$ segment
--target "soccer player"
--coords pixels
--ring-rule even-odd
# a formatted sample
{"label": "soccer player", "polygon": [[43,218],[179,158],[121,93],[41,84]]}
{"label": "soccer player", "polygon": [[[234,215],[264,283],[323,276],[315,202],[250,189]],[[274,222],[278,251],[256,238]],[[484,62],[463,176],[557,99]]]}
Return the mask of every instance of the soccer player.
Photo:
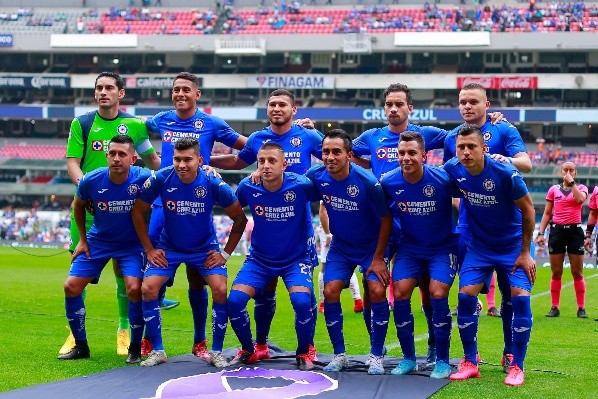
{"label": "soccer player", "polygon": [[[148,133],[143,121],[130,114],[124,112],[119,109],[120,100],[125,96],[124,81],[118,74],[111,72],[102,72],[96,77],[94,95],[98,106],[98,110],[75,118],[71,123],[66,152],[66,159],[68,174],[73,183],[77,186],[84,174],[99,168],[108,166],[106,155],[109,140],[117,134],[130,136],[133,140],[135,149],[150,169],[158,170],[160,166],[160,159],[157,155],[149,139]],[[127,348],[129,344],[128,300],[124,280],[118,264],[113,261],[113,266],[117,284],[117,298],[119,314],[119,325],[117,335],[117,354],[126,356],[128,352]],[[71,244],[69,249],[72,253],[79,241],[79,234],[74,218],[75,214],[71,213]],[[63,354],[68,353],[74,345],[74,340],[71,334],[59,352]],[[90,228],[93,222],[93,216],[88,212],[86,216],[86,232]]]}
{"label": "soccer player", "polygon": [[403,375],[419,370],[416,360],[414,333],[414,319],[411,309],[411,295],[422,273],[429,275],[436,351],[436,363],[430,378],[447,378],[450,374],[449,353],[452,319],[448,301],[449,291],[458,269],[457,258],[458,238],[453,221],[452,198],[458,196],[459,192],[450,177],[442,168],[425,165],[426,151],[424,139],[419,132],[403,132],[399,140],[398,155],[399,168],[385,174],[381,180],[382,187],[398,209],[394,216],[399,218],[401,229],[400,244],[392,272],[395,299],[394,316],[398,337],[404,358],[390,374]]}
{"label": "soccer player", "polygon": [[306,174],[317,186],[329,216],[330,222],[330,230],[333,235],[324,270],[324,294],[325,300],[324,311],[327,328],[334,350],[334,358],[323,370],[328,371],[340,371],[348,366],[343,334],[343,317],[340,299],[341,290],[347,286],[350,278],[356,266],[360,266],[367,282],[364,288],[371,301],[372,321],[370,326],[371,346],[368,374],[384,374],[383,361],[384,342],[388,326],[389,310],[386,292],[390,277],[385,256],[385,251],[392,226],[392,216],[380,183],[367,171],[359,166],[351,163],[352,151],[352,143],[348,134],[342,129],[334,129],[326,134],[322,144],[323,165],[314,166]]}
{"label": "soccer player", "polygon": [[[213,303],[212,313],[213,317],[212,329],[213,339],[210,363],[217,367],[223,367],[228,364],[221,352],[228,319],[226,299],[227,289],[227,273],[226,262],[241,238],[247,220],[239,203],[231,188],[219,178],[208,174],[201,167],[202,161],[198,140],[187,137],[177,140],[174,147],[173,165],[156,172],[144,183],[143,192],[134,205],[132,215],[134,225],[147,256],[148,263],[145,271],[142,289],[144,318],[146,322],[146,333],[152,342],[153,350],[145,361],[141,362],[141,366],[154,366],[167,361],[162,341],[160,310],[158,300],[158,292],[167,280],[174,276],[179,265],[184,262],[188,268],[195,268],[211,288]],[[152,203],[159,195],[164,209],[164,225],[157,247],[153,245],[147,231],[147,225],[143,216],[150,208]],[[212,209],[216,203],[223,207],[226,213],[233,221],[230,235],[224,249],[220,252],[215,233],[212,216]]]}
{"label": "soccer player", "polygon": [[534,226],[535,213],[531,197],[519,172],[511,163],[495,161],[488,155],[482,132],[477,125],[465,125],[458,133],[456,139],[457,156],[446,163],[444,167],[461,192],[463,206],[467,209],[467,220],[471,237],[463,263],[460,270],[458,309],[458,325],[465,356],[460,363],[458,372],[450,376],[453,381],[480,377],[477,356],[477,329],[479,318],[476,310],[477,297],[485,283],[489,284],[493,270],[508,277],[513,311],[512,331],[513,347],[513,358],[504,384],[516,386],[524,384],[524,361],[532,326],[532,316],[530,302],[530,293],[536,277],[536,266],[529,252]]}
{"label": "soccer player", "polygon": [[561,166],[560,172],[564,183],[557,185],[553,185],[547,192],[545,209],[539,226],[539,230],[536,240],[537,244],[543,246],[545,242],[544,232],[549,223],[551,224],[549,240],[548,239],[549,258],[552,274],[550,285],[551,299],[552,305],[546,317],[560,317],[559,309],[564,259],[567,252],[569,258],[578,308],[577,313],[577,318],[587,318],[585,307],[585,298],[586,286],[583,274],[583,261],[585,253],[584,242],[584,233],[581,226],[582,208],[588,194],[588,189],[585,185],[576,183],[574,179],[577,173],[576,165],[572,162],[564,162]]}
{"label": "soccer player", "polygon": [[[490,121],[487,116],[487,112],[490,105],[485,90],[481,85],[473,83],[464,86],[459,93],[459,109],[465,124],[460,125],[448,134],[445,141],[444,160],[446,162],[456,155],[456,137],[461,128],[468,124],[476,124],[482,132],[487,151],[494,160],[505,163],[510,163],[521,172],[526,173],[531,171],[532,165],[524,143],[517,129],[510,123],[502,120],[497,123]],[[506,373],[513,357],[511,328],[513,313],[510,297],[510,289],[508,276],[499,274],[501,270],[497,270],[496,278],[493,276],[488,287],[488,314],[496,316],[500,315],[503,323],[503,331],[504,345],[501,363]],[[462,264],[471,236],[466,217],[466,208],[460,206],[459,219],[457,229],[460,235],[459,263]],[[493,305],[495,294],[493,290],[497,278],[502,297],[500,313]]]}
{"label": "soccer player", "polygon": [[[264,144],[258,153],[258,170],[261,177],[261,184],[257,185],[253,184],[250,177],[244,178],[240,183],[236,193],[242,206],[248,206],[253,216],[254,226],[251,242],[250,253],[246,259],[233,284],[228,300],[229,319],[242,347],[235,359],[245,364],[252,364],[258,360],[254,347],[246,305],[256,292],[262,290],[274,278],[282,277],[290,296],[290,300],[295,311],[295,326],[298,343],[296,354],[297,367],[302,370],[312,370],[314,366],[309,354],[313,324],[311,305],[311,293],[313,286],[310,258],[302,246],[297,247],[297,243],[306,242],[310,231],[305,221],[310,215],[306,204],[319,199],[319,193],[311,181],[304,176],[285,171],[287,164],[283,148],[277,143],[268,142]],[[282,240],[272,240],[272,234],[285,238]]]}
{"label": "soccer player", "polygon": [[[126,135],[116,135],[109,141],[106,156],[108,166],[96,169],[85,174],[79,182],[73,205],[73,211],[80,238],[73,252],[70,273],[64,285],[66,315],[75,339],[75,346],[67,353],[57,357],[62,360],[71,360],[90,357],[90,353],[85,330],[85,305],[81,294],[87,285],[94,279],[98,279],[105,265],[111,258],[117,260],[125,281],[128,298],[128,316],[131,327],[131,340],[126,361],[131,364],[141,362],[140,348],[144,322],[141,304],[141,289],[143,261],[142,254],[143,249],[134,231],[131,221],[130,212],[134,202],[140,193],[142,184],[149,177],[150,172],[143,168],[131,166],[137,159],[132,138]],[[94,209],[93,225],[86,234],[86,207],[90,200]]]}
{"label": "soccer player", "polygon": [[[268,100],[267,113],[270,123],[265,129],[252,133],[242,151],[234,155],[213,156],[209,165],[224,169],[240,170],[256,162],[259,150],[264,143],[271,142],[280,144],[283,148],[288,166],[287,171],[303,175],[310,168],[312,155],[321,159],[322,134],[315,130],[306,128],[292,121],[297,111],[294,95],[290,91],[278,89],[270,93]],[[256,352],[259,359],[268,359],[270,355],[267,340],[276,305],[275,292],[277,279],[272,281],[261,294],[256,294],[255,301],[254,315],[256,324]],[[311,263],[313,267],[318,265],[311,215],[307,214],[305,222],[310,232],[306,248],[310,255]],[[312,291],[312,310],[315,321],[317,316],[317,301]],[[313,341],[309,349],[313,360],[316,355]]]}
{"label": "soccer player", "polygon": [[[162,112],[146,120],[147,127],[150,132],[159,133],[162,141],[161,152],[161,169],[173,165],[174,144],[182,137],[191,137],[198,140],[204,165],[209,165],[212,150],[215,142],[220,142],[232,148],[242,149],[247,139],[231,128],[225,121],[220,118],[201,111],[197,108],[197,102],[201,97],[200,82],[196,75],[186,72],[181,72],[175,76],[172,89],[172,103],[176,109]],[[189,284],[188,297],[192,311],[195,335],[192,353],[196,356],[208,361],[210,360],[205,333],[208,304],[208,294],[203,282],[195,268],[186,268],[187,278]],[[164,213],[161,200],[157,198],[153,203],[149,227],[149,235],[155,247],[159,239],[164,223]],[[143,355],[150,354],[152,347],[146,338],[143,342]],[[172,285],[170,280],[161,290],[159,297],[164,308],[164,297],[166,285]]]}

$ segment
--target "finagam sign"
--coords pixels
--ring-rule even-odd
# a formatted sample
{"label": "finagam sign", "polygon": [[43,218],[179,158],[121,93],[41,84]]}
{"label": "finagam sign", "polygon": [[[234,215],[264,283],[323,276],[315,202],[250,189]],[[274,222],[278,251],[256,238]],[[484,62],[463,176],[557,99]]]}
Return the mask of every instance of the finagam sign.
{"label": "finagam sign", "polygon": [[537,76],[526,76],[516,75],[514,76],[499,77],[497,76],[483,76],[457,77],[457,88],[462,89],[466,84],[476,83],[482,85],[485,89],[504,90],[523,90],[538,89],[538,80]]}

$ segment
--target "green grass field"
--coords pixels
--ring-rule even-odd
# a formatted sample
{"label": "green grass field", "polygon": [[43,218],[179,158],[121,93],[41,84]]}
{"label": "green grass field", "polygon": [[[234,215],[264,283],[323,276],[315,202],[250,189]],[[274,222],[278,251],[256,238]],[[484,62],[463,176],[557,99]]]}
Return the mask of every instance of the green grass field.
{"label": "green grass field", "polygon": [[[116,323],[115,283],[111,268],[107,268],[100,283],[89,288],[87,296],[87,330],[91,353],[90,360],[66,362],[56,360],[57,352],[67,335],[62,286],[68,271],[70,255],[59,250],[24,249],[25,254],[9,247],[0,247],[0,271],[3,293],[0,303],[0,343],[4,351],[0,392],[51,381],[86,375],[100,371],[125,366],[123,358],[115,355]],[[598,269],[586,269],[587,293],[586,308],[590,318],[585,320],[577,319],[574,293],[570,275],[565,272],[561,306],[561,317],[555,320],[544,317],[550,306],[549,286],[550,272],[548,268],[540,268],[532,302],[535,319],[526,364],[526,384],[518,389],[503,385],[504,374],[498,365],[502,349],[501,320],[483,316],[480,322],[479,345],[482,358],[489,363],[481,366],[482,378],[463,382],[453,382],[436,394],[434,398],[493,397],[541,398],[598,397],[598,382],[594,368],[598,361],[598,322],[593,320],[598,314]],[[168,297],[181,300],[181,305],[163,313],[164,339],[168,356],[190,353],[193,335],[190,309],[187,301],[186,278],[180,272],[175,284],[168,292]],[[287,349],[293,350],[295,346],[292,309],[285,291],[280,289],[277,311],[270,340]],[[366,354],[368,350],[365,337],[365,328],[361,315],[352,313],[352,303],[349,293],[345,290],[342,303],[346,310],[344,331],[349,354]],[[425,354],[427,348],[424,317],[419,308],[419,294],[415,292],[414,311],[416,319],[417,354]],[[332,353],[323,318],[319,317],[317,326],[316,345],[320,352]],[[391,323],[386,341],[392,356],[400,356],[394,325]],[[451,357],[458,358],[463,356],[457,328],[453,328]],[[234,256],[230,261],[229,275],[234,276],[243,259]],[[229,325],[225,347],[237,346],[236,338]],[[456,289],[451,296],[451,308],[456,304]]]}

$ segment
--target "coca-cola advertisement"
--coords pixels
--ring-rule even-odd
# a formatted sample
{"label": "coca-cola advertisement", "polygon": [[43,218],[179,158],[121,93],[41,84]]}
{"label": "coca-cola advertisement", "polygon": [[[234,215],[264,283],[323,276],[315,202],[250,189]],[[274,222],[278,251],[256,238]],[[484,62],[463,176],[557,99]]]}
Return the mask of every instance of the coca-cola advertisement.
{"label": "coca-cola advertisement", "polygon": [[468,84],[475,83],[482,85],[485,89],[506,90],[529,90],[538,88],[538,80],[537,76],[527,76],[516,75],[512,76],[479,76],[457,77],[457,90]]}

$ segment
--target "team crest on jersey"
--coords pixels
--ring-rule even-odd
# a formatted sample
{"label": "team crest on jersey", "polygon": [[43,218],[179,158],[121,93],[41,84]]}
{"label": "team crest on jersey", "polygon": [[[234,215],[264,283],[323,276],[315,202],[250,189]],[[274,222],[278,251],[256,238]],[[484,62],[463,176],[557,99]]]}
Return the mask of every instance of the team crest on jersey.
{"label": "team crest on jersey", "polygon": [[290,139],[290,144],[294,147],[300,147],[302,143],[302,139],[299,137],[294,137]]}
{"label": "team crest on jersey", "polygon": [[329,195],[327,194],[322,194],[323,202],[327,204],[330,204],[331,203],[331,199]]}
{"label": "team crest on jersey", "polygon": [[483,133],[483,137],[485,142],[487,142],[491,140],[492,138],[492,133],[489,131],[487,131]]}
{"label": "team crest on jersey", "polygon": [[434,186],[430,185],[426,185],[423,189],[423,194],[428,197],[432,197],[435,193],[435,189]]}
{"label": "team crest on jersey", "polygon": [[378,159],[385,159],[387,156],[387,149],[385,148],[378,148],[376,151],[377,160]]}
{"label": "team crest on jersey", "polygon": [[91,147],[93,151],[103,151],[104,147],[103,142],[99,140],[95,140],[91,142]]}
{"label": "team crest on jersey", "polygon": [[166,142],[170,142],[172,138],[172,132],[170,131],[165,131],[163,134],[163,141]]}
{"label": "team crest on jersey", "polygon": [[136,195],[140,190],[140,189],[139,185],[135,184],[131,184],[127,189],[127,193],[132,196]]}
{"label": "team crest on jersey", "polygon": [[197,186],[199,187],[196,187],[194,192],[196,197],[199,198],[203,198],[205,197],[207,193],[206,189],[202,186]]}
{"label": "team crest on jersey", "polygon": [[254,213],[258,216],[264,216],[265,212],[264,207],[260,205],[254,205]]}
{"label": "team crest on jersey", "polygon": [[399,209],[403,212],[407,212],[408,210],[408,208],[405,202],[396,202],[397,205]]}
{"label": "team crest on jersey", "polygon": [[151,182],[149,178],[143,183],[144,190],[145,189],[149,189],[151,186]]}
{"label": "team crest on jersey", "polygon": [[121,135],[125,135],[127,134],[129,130],[128,126],[124,124],[120,124],[117,128],[117,132]]}
{"label": "team crest on jersey", "polygon": [[166,208],[170,210],[171,211],[175,211],[176,209],[176,201],[171,200],[167,200],[166,203]]}
{"label": "team crest on jersey", "polygon": [[496,188],[495,183],[492,179],[487,179],[483,181],[483,186],[486,191],[492,191]]}
{"label": "team crest on jersey", "polygon": [[194,121],[194,126],[195,130],[202,130],[204,126],[204,124],[203,120],[199,119],[198,119]]}
{"label": "team crest on jersey", "polygon": [[102,211],[106,211],[108,210],[108,206],[107,202],[103,201],[98,201],[97,204],[98,209]]}
{"label": "team crest on jersey", "polygon": [[347,194],[352,197],[356,197],[359,193],[359,190],[357,186],[355,185],[349,185],[347,188]]}
{"label": "team crest on jersey", "polygon": [[283,196],[284,200],[287,202],[293,202],[296,198],[296,194],[292,191],[286,191]]}

